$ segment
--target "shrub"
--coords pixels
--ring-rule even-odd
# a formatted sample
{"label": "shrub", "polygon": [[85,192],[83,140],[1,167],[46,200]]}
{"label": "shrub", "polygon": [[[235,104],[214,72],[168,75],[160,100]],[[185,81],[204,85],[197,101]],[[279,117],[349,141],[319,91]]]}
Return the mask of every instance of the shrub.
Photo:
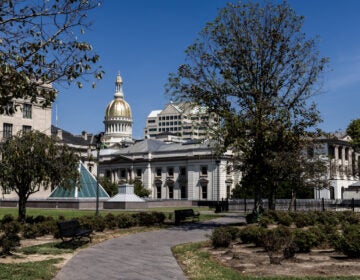
{"label": "shrub", "polygon": [[118,228],[128,228],[134,226],[136,226],[136,221],[131,215],[125,214],[120,214],[116,216],[117,222],[117,224]]}
{"label": "shrub", "polygon": [[41,223],[45,221],[46,220],[45,216],[41,215],[39,215],[34,218],[34,223]]}
{"label": "shrub", "polygon": [[295,254],[296,248],[293,242],[293,236],[291,231],[288,227],[280,226],[272,230],[265,230],[262,238],[263,246],[267,253],[269,257],[271,264],[280,264],[283,259],[293,257]]}
{"label": "shrub", "polygon": [[338,219],[343,225],[347,225],[360,224],[360,219],[359,214],[351,211],[346,211],[342,212],[337,212],[338,216]]}
{"label": "shrub", "polygon": [[104,218],[106,225],[107,228],[112,229],[116,228],[117,226],[117,221],[116,217],[112,213],[108,213]]}
{"label": "shrub", "polygon": [[141,226],[153,226],[156,222],[156,217],[150,213],[146,212],[138,212],[140,213],[133,214],[134,219],[136,220],[138,225]]}
{"label": "shrub", "polygon": [[92,229],[95,231],[99,232],[103,232],[104,231],[106,227],[106,223],[104,217],[102,216],[94,216],[93,219],[93,225]]}
{"label": "shrub", "polygon": [[152,213],[155,224],[161,225],[164,224],[165,218],[165,214],[162,212],[152,212],[151,215]]}
{"label": "shrub", "polygon": [[275,223],[273,219],[269,216],[262,216],[259,220],[258,224],[262,227],[266,228],[269,226],[267,225],[273,224]]}
{"label": "shrub", "polygon": [[313,212],[309,212],[305,213],[296,213],[293,218],[293,222],[294,222],[297,228],[301,228],[309,226],[312,226],[316,224],[316,214],[315,216]]}
{"label": "shrub", "polygon": [[254,243],[257,246],[262,246],[263,243],[262,242],[263,234],[265,233],[266,229],[263,228],[255,225],[249,225],[239,231],[239,236],[242,242],[246,244]]}
{"label": "shrub", "polygon": [[1,224],[2,226],[6,224],[6,223],[10,223],[16,220],[15,219],[11,214],[7,214],[5,215],[4,215],[1,221]]}
{"label": "shrub", "polygon": [[224,227],[220,227],[214,229],[210,238],[212,242],[213,247],[216,248],[221,248],[219,247],[225,248],[229,247],[230,244],[232,240],[232,236],[231,232],[228,228]]}
{"label": "shrub", "polygon": [[38,225],[31,223],[27,223],[23,225],[23,235],[22,233],[23,238],[28,239],[33,239],[37,237],[38,235]]}
{"label": "shrub", "polygon": [[11,255],[11,251],[15,249],[16,247],[20,245],[20,238],[18,234],[20,230],[20,225],[17,221],[13,221],[11,222],[7,222],[3,225],[3,229],[4,233],[0,237],[0,247],[2,248],[1,255]]}
{"label": "shrub", "polygon": [[42,222],[37,224],[38,236],[42,236],[48,234],[55,234],[53,233],[57,230],[57,226],[55,220],[47,219],[46,220]]}
{"label": "shrub", "polygon": [[334,212],[317,212],[317,223],[325,225],[329,225],[336,226],[339,224],[339,220],[337,214]]}
{"label": "shrub", "polygon": [[291,225],[293,221],[291,217],[288,212],[283,212],[277,211],[276,214],[276,220],[280,225],[289,226]]}
{"label": "shrub", "polygon": [[342,252],[347,256],[351,258],[360,258],[360,226],[358,225],[349,225],[343,229],[343,236],[339,238],[336,249]]}
{"label": "shrub", "polygon": [[316,235],[316,231],[314,230],[309,230],[297,229],[293,231],[294,238],[293,241],[297,249],[297,252],[303,253],[307,253],[311,251],[311,249],[317,246],[321,243],[320,238]]}

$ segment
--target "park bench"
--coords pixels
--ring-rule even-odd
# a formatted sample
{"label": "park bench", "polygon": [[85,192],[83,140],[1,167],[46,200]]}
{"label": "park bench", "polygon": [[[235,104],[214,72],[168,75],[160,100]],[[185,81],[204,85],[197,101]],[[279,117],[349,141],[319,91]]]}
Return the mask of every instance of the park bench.
{"label": "park bench", "polygon": [[175,224],[178,225],[179,225],[181,221],[184,221],[188,219],[189,218],[191,218],[194,223],[195,220],[199,221],[199,219],[200,213],[191,209],[183,209],[179,210],[175,210]]}
{"label": "park bench", "polygon": [[85,237],[89,238],[90,242],[92,242],[92,238],[91,235],[93,231],[92,229],[88,229],[81,227],[81,226],[78,220],[70,220],[66,221],[61,221],[57,222],[58,227],[59,231],[59,236],[65,243],[65,238],[70,238],[70,242],[71,241],[76,239],[79,240],[83,237]]}

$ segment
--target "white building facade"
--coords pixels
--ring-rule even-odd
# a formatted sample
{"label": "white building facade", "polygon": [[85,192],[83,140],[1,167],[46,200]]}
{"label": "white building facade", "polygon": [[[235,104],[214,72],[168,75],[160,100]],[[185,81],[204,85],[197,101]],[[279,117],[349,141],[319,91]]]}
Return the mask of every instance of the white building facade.
{"label": "white building facade", "polygon": [[324,174],[329,181],[329,188],[321,189],[315,189],[315,198],[319,199],[323,198],[328,199],[344,199],[343,192],[352,184],[359,181],[359,158],[360,154],[354,151],[353,147],[351,145],[351,137],[346,135],[341,135],[333,136],[317,140],[315,146],[314,154],[318,156],[327,163],[327,174]]}
{"label": "white building facade", "polygon": [[215,159],[214,152],[208,144],[191,142],[189,143],[166,143],[162,141],[149,139],[146,139],[126,148],[115,150],[109,149],[101,150],[100,157],[100,176],[105,176],[110,178],[112,182],[119,183],[129,182],[135,179],[140,179],[143,183],[144,187],[151,191],[150,197],[154,199],[214,200],[219,200],[229,198],[232,190],[241,179],[241,174],[237,172],[232,172],[231,163],[231,154],[226,154],[219,159]]}

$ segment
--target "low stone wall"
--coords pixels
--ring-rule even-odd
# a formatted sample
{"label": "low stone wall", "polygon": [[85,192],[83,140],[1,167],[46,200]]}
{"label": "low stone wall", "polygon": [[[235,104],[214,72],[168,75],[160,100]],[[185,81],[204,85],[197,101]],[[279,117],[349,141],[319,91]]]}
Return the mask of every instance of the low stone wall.
{"label": "low stone wall", "polygon": [[144,209],[148,208],[147,203],[145,202],[104,202],[103,207],[103,209]]}
{"label": "low stone wall", "polygon": [[[74,200],[76,199],[68,200],[49,200],[46,199],[42,200],[28,200],[27,205],[27,207],[32,208],[46,208],[53,209],[51,208],[58,209],[95,209],[96,207],[96,201],[95,199],[87,200]],[[18,201],[16,200],[12,200],[8,199],[10,200],[0,200],[0,207],[18,207]],[[99,200],[99,209],[103,209],[103,203],[104,201]]]}

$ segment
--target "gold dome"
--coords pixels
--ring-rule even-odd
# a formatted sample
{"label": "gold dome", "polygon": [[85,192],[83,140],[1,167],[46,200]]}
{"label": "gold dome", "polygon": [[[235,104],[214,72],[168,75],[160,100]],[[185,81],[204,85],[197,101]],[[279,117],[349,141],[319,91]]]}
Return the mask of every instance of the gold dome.
{"label": "gold dome", "polygon": [[108,106],[107,107],[105,114],[105,118],[107,119],[118,118],[116,117],[130,118],[131,120],[132,116],[131,109],[129,105],[124,99],[118,98],[110,102]]}

